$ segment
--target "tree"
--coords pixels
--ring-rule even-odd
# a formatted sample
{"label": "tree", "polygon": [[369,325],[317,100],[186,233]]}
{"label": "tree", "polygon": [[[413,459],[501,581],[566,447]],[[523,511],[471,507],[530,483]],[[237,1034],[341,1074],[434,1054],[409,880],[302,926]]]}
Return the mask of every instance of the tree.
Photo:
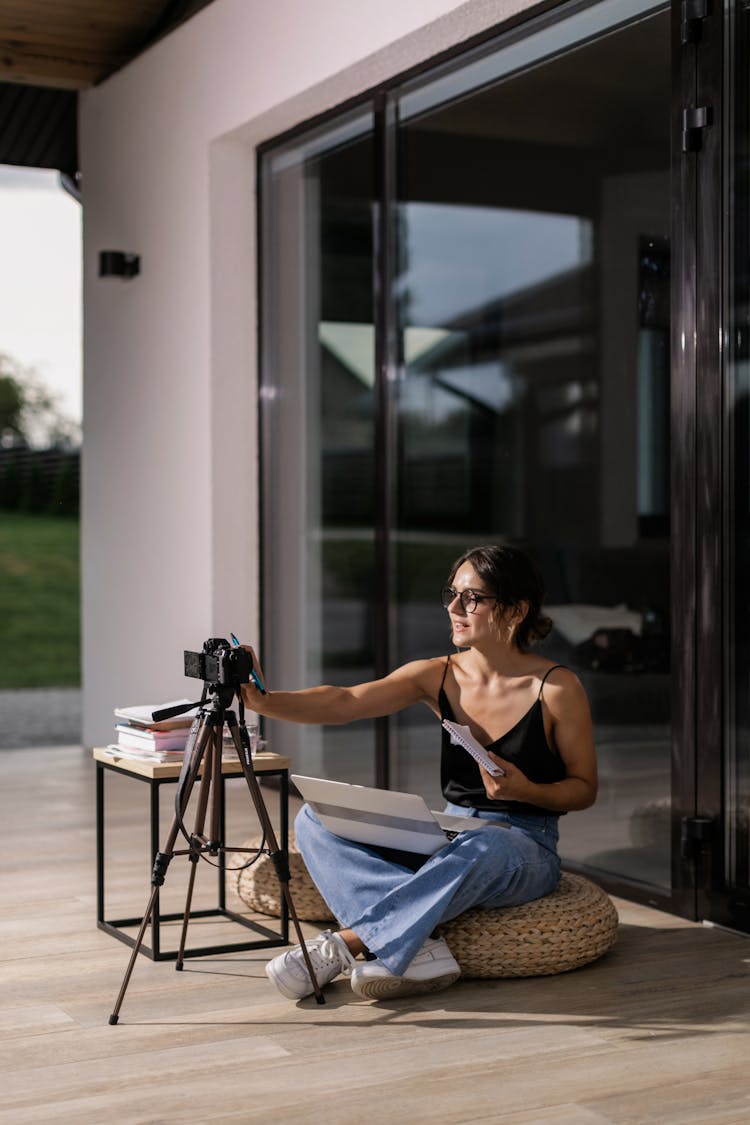
{"label": "tree", "polygon": [[7,447],[22,445],[41,447],[60,446],[75,446],[80,444],[80,426],[66,415],[60,405],[59,396],[46,387],[33,368],[25,367],[8,355],[0,352],[0,446]]}
{"label": "tree", "polygon": [[0,440],[3,445],[14,444],[16,439],[23,439],[23,421],[24,397],[21,385],[12,375],[5,373],[6,357],[0,354]]}

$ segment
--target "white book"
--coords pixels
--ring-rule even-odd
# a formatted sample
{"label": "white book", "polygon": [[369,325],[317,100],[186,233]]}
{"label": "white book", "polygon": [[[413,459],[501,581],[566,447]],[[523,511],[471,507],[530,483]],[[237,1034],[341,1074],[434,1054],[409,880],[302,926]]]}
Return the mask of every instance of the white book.
{"label": "white book", "polygon": [[182,728],[175,730],[153,730],[122,724],[117,724],[115,728],[118,745],[137,749],[162,750],[184,750],[189,732],[189,728]]}
{"label": "white book", "polygon": [[115,708],[114,713],[116,718],[124,720],[133,725],[156,730],[169,730],[189,727],[198,710],[196,705],[185,713],[166,720],[154,721],[153,714],[164,709],[179,706],[187,706],[192,702],[187,699],[179,699],[162,703],[120,708]]}
{"label": "white book", "polygon": [[138,761],[180,762],[184,760],[184,753],[179,751],[141,750],[122,746],[118,744],[109,744],[105,749],[106,753],[113,758],[119,758]]}

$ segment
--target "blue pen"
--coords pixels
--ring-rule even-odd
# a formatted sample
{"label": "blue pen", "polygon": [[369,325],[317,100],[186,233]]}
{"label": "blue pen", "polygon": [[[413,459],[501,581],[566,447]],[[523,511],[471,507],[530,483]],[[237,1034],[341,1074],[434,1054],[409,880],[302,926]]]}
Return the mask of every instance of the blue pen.
{"label": "blue pen", "polygon": [[[259,691],[263,694],[266,694],[266,690],[260,678],[253,668],[251,670],[250,674]],[[232,633],[230,633],[231,641],[235,647],[240,647],[240,643],[236,636]]]}

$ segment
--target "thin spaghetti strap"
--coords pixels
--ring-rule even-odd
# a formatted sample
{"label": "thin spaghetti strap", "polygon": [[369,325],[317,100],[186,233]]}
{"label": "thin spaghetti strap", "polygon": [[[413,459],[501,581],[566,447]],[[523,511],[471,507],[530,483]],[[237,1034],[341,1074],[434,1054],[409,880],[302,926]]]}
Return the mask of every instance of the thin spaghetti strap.
{"label": "thin spaghetti strap", "polygon": [[445,665],[443,675],[441,681],[440,690],[442,691],[444,687],[445,680],[447,675],[448,668],[450,663],[450,654],[448,654]]}
{"label": "thin spaghetti strap", "polygon": [[566,666],[562,664],[556,664],[551,667],[547,671],[542,679],[540,686],[538,695],[538,699],[541,699],[542,691],[545,683],[550,673],[558,668],[565,668]]}

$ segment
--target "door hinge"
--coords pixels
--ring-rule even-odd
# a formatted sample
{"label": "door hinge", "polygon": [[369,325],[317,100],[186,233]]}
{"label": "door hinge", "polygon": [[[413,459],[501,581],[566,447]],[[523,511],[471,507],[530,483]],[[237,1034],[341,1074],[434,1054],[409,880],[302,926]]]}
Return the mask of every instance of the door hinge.
{"label": "door hinge", "polygon": [[681,823],[681,854],[684,859],[697,860],[710,848],[713,839],[714,825],[713,819],[706,817],[695,816],[693,817],[683,817]]}
{"label": "door hinge", "polygon": [[681,40],[683,45],[700,42],[702,35],[702,28],[703,22],[711,13],[711,0],[682,0],[681,11]]}
{"label": "door hinge", "polygon": [[695,152],[701,149],[703,141],[703,132],[713,124],[713,111],[711,105],[683,109],[682,122],[682,152]]}

